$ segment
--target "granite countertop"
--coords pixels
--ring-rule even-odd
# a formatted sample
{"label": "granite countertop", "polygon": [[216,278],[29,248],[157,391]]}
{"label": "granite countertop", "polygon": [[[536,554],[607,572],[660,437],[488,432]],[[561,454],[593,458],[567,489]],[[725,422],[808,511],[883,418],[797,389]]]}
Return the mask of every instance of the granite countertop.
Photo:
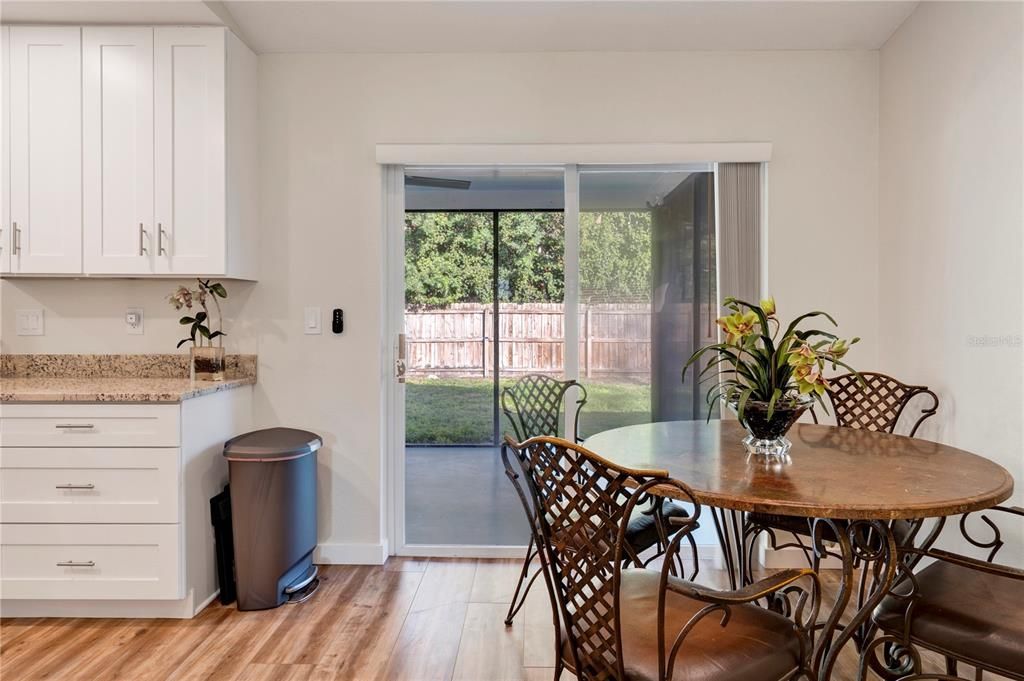
{"label": "granite countertop", "polygon": [[206,394],[256,384],[256,355],[226,355],[226,378],[222,381],[194,381],[189,379],[188,355],[1,355],[0,360],[0,403],[48,402],[174,403]]}

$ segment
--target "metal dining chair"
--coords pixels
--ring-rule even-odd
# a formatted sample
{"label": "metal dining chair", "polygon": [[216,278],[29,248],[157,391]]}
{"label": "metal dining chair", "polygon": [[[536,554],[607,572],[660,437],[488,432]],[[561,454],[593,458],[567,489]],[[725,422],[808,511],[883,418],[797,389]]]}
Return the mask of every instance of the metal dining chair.
{"label": "metal dining chair", "polygon": [[[921,659],[915,648],[930,650],[944,657],[947,678],[957,678],[959,662],[972,665],[977,681],[987,672],[1020,681],[1024,678],[1024,569],[994,562],[1005,542],[991,511],[1008,514],[1015,519],[1024,518],[1024,507],[999,507],[959,517],[960,534],[967,543],[988,552],[983,559],[927,546],[903,548],[902,573],[890,593],[875,610],[872,619],[883,635],[875,638],[861,655],[862,674],[870,667],[885,679],[910,678],[921,673]],[[986,526],[983,537],[975,536],[969,524],[975,515]],[[915,574],[914,567],[924,558],[935,560]],[[932,536],[942,530],[943,518]]]}
{"label": "metal dining chair", "polygon": [[[543,557],[544,574],[554,610],[556,656],[555,681],[568,668],[579,681],[664,681],[683,678],[705,681],[788,681],[808,672],[814,627],[820,604],[820,584],[813,569],[785,570],[753,585],[733,591],[717,591],[674,576],[672,567],[683,539],[697,528],[701,508],[688,487],[660,470],[637,470],[618,466],[579,445],[559,438],[537,437],[522,443],[509,442],[502,454],[507,465],[521,468],[512,480],[522,497],[535,540]],[[658,571],[629,562],[626,535],[634,510],[655,494],[684,500],[694,511],[686,518],[672,518],[674,533]],[[792,601],[792,619],[754,603],[774,596]]]}
{"label": "metal dining chair", "polygon": [[[863,372],[859,374],[849,373],[829,379],[831,389],[826,394],[838,427],[894,433],[910,402],[918,396],[924,396],[927,400],[920,409],[909,431],[909,437],[914,437],[922,423],[937,412],[939,404],[938,396],[926,386],[909,385],[885,374],[874,372]],[[809,564],[814,564],[811,549],[801,538],[812,536],[813,519],[761,513],[751,513],[746,517],[743,533],[747,556],[753,556],[755,543],[759,535],[766,534],[771,549],[800,548]],[[911,525],[905,521],[896,521],[892,527],[897,543],[904,543],[911,533]],[[776,535],[777,530],[793,534],[794,542],[780,544]],[[818,415],[812,410],[813,421],[818,424]],[[748,573],[752,566],[745,566]]]}
{"label": "metal dining chair", "polygon": [[[533,436],[556,436],[561,433],[560,422],[566,393],[575,386],[579,391],[573,414],[574,431],[579,442],[579,421],[582,408],[587,403],[587,391],[583,385],[574,380],[558,380],[544,374],[527,374],[501,391],[501,409],[512,427],[517,442],[523,442]],[[638,565],[647,564],[662,554],[675,530],[668,522],[669,518],[687,518],[689,513],[685,507],[670,500],[652,496],[644,509],[638,511],[630,521],[627,531],[627,559]],[[539,567],[530,575],[531,566],[540,553],[532,532],[520,575],[504,623],[511,625],[514,617],[524,604],[529,591],[542,572],[543,566]],[[693,576],[697,574],[697,547],[693,536],[688,536],[688,541],[695,566]],[[506,465],[506,473],[515,485],[514,474]],[[651,547],[658,547],[652,555],[642,557]],[[680,572],[683,566],[680,560],[677,565]]]}

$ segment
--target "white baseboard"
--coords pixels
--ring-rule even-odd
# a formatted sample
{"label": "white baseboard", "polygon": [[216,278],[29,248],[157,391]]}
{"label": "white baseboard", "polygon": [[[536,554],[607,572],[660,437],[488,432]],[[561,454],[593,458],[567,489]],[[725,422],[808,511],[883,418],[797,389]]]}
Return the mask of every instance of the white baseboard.
{"label": "white baseboard", "polygon": [[382,565],[388,557],[388,547],[386,542],[374,544],[337,543],[319,543],[314,553],[314,562],[318,564],[363,565]]}
{"label": "white baseboard", "polygon": [[203,602],[198,608],[194,607],[193,594],[191,590],[185,599],[177,600],[129,600],[5,599],[0,602],[0,615],[5,618],[36,617],[111,618],[157,618],[190,619],[217,596],[216,592]]}
{"label": "white baseboard", "polygon": [[204,609],[214,601],[219,595],[220,589],[218,589],[196,606],[193,612],[193,616],[197,615]]}
{"label": "white baseboard", "polygon": [[[798,548],[792,547],[773,550],[766,546],[762,555],[761,562],[763,567],[771,569],[800,568],[809,567],[807,559],[803,551]],[[842,569],[842,562],[836,557],[826,557],[820,564],[821,569]]]}
{"label": "white baseboard", "polygon": [[414,557],[479,558],[515,558],[522,559],[526,553],[526,546],[496,546],[474,545],[407,545],[396,550],[396,555]]}
{"label": "white baseboard", "polygon": [[[486,559],[507,558],[522,559],[525,555],[527,546],[495,546],[473,545],[408,545],[397,550],[395,555],[413,557],[480,558]],[[711,545],[698,545],[698,555],[702,561],[712,561],[715,567],[720,569],[724,565],[721,548],[716,544]],[[684,544],[681,549],[684,560],[688,560],[690,555],[688,545]]]}

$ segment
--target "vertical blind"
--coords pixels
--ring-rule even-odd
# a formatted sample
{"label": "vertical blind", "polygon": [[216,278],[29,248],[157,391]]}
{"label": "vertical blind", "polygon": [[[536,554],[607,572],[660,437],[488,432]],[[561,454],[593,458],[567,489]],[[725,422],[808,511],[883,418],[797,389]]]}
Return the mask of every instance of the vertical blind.
{"label": "vertical blind", "polygon": [[719,163],[717,177],[717,191],[719,206],[718,238],[720,299],[731,296],[757,303],[760,296],[761,268],[761,163]]}

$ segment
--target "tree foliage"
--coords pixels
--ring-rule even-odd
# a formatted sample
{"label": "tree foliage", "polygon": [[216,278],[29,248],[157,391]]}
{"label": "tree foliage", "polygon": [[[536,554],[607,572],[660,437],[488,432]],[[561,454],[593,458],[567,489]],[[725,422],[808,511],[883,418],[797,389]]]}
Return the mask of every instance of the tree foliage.
{"label": "tree foliage", "polygon": [[[493,237],[491,213],[431,212],[406,214],[406,304],[419,307],[438,307],[460,302],[493,303]],[[649,297],[651,287],[651,223],[650,212],[581,212],[580,284],[585,298],[593,296],[603,299],[632,299]],[[499,217],[498,290],[500,300],[513,303],[562,302],[564,294],[564,216],[559,212],[502,212]]]}

